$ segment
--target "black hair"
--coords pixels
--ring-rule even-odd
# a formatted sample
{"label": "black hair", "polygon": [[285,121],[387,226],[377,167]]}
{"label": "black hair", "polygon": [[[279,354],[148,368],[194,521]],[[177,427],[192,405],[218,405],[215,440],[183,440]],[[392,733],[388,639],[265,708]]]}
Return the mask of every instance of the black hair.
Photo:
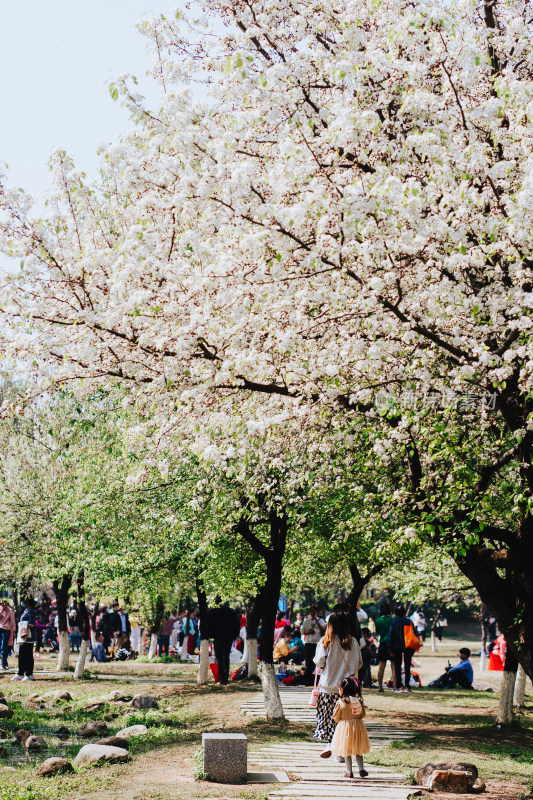
{"label": "black hair", "polygon": [[469,658],[471,654],[471,650],[469,648],[465,647],[459,650],[459,653],[462,654],[466,655],[466,658]]}
{"label": "black hair", "polygon": [[396,612],[395,612],[397,617],[401,617],[405,616],[406,612],[405,607],[401,604],[396,607]]}
{"label": "black hair", "polygon": [[390,614],[390,607],[389,603],[385,602],[384,601],[381,605],[380,610],[380,615],[385,616],[391,615]]}
{"label": "black hair", "polygon": [[342,697],[347,697],[354,696],[361,697],[361,686],[360,681],[356,678],[351,676],[342,680],[339,685],[339,691]]}
{"label": "black hair", "polygon": [[363,627],[365,628],[361,628],[361,632],[363,635],[366,634],[370,635],[370,629],[367,627]]}

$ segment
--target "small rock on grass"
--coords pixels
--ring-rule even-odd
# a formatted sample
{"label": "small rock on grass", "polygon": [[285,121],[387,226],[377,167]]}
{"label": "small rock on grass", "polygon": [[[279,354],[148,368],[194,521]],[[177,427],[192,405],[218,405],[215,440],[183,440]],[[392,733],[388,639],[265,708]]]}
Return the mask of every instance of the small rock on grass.
{"label": "small rock on grass", "polygon": [[8,707],[8,706],[4,704],[0,704],[0,718],[11,718],[13,715],[13,710]]}
{"label": "small rock on grass", "polygon": [[63,726],[61,726],[57,729],[56,733],[56,737],[57,736],[60,738],[66,738],[70,736],[70,731],[67,727]]}
{"label": "small rock on grass", "polygon": [[38,751],[46,747],[46,742],[43,737],[36,735],[30,735],[25,739],[24,744],[25,748],[29,751]]}
{"label": "small rock on grass", "polygon": [[2,745],[0,745],[0,756],[3,757],[7,756],[8,755],[8,751],[6,747]]}
{"label": "small rock on grass", "polygon": [[110,692],[104,699],[110,702],[117,702],[115,701],[124,702],[130,702],[132,699],[132,695],[124,691],[116,689]]}
{"label": "small rock on grass", "polygon": [[39,777],[47,777],[59,774],[69,773],[74,771],[73,765],[67,759],[56,757],[52,757],[43,762],[37,770],[35,774]]}
{"label": "small rock on grass", "polygon": [[145,725],[141,724],[137,724],[121,730],[116,734],[118,738],[129,739],[133,737],[142,736],[148,734],[148,729]]}
{"label": "small rock on grass", "polygon": [[131,704],[133,708],[144,710],[158,708],[158,701],[154,696],[150,695],[146,695],[138,694],[133,699]]}
{"label": "small rock on grass", "polygon": [[84,738],[89,738],[102,735],[108,733],[108,727],[106,723],[102,721],[91,721],[81,726],[78,731],[78,735]]}
{"label": "small rock on grass", "polygon": [[30,735],[31,735],[29,731],[26,730],[21,728],[21,729],[17,730],[15,734],[15,739],[16,743],[21,744],[23,744]]}
{"label": "small rock on grass", "polygon": [[118,735],[107,737],[98,741],[97,744],[116,747],[127,749],[131,745],[129,740]]}
{"label": "small rock on grass", "polygon": [[42,695],[42,699],[48,699],[52,698],[52,703],[57,703],[65,701],[70,701],[74,699],[69,692],[65,690],[55,690],[46,693]]}
{"label": "small rock on grass", "polygon": [[485,783],[482,779],[478,778],[477,778],[472,786],[471,791],[473,793],[479,794],[485,792],[486,788],[486,784]]}
{"label": "small rock on grass", "polygon": [[88,744],[81,748],[73,762],[76,767],[82,768],[97,764],[112,763],[120,763],[128,761],[131,757],[127,749],[97,744]]}
{"label": "small rock on grass", "polygon": [[0,729],[0,739],[8,739],[8,732],[4,729]]}

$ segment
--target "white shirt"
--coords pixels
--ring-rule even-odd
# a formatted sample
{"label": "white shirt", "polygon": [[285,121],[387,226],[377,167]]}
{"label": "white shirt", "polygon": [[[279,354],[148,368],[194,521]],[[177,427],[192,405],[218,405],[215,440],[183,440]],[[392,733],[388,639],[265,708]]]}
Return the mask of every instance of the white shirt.
{"label": "white shirt", "polygon": [[337,694],[340,681],[345,678],[357,674],[362,665],[362,659],[360,647],[356,640],[352,636],[352,647],[348,650],[344,650],[341,646],[340,642],[336,636],[332,644],[329,648],[324,647],[323,637],[317,646],[314,662],[318,667],[323,669],[319,684],[320,691],[330,694]]}

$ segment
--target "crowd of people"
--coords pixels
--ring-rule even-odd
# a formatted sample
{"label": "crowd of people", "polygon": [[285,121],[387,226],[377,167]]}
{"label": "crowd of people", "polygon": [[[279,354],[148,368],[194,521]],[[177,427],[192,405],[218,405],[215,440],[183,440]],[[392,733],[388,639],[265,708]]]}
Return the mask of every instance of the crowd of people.
{"label": "crowd of people", "polygon": [[[422,608],[417,606],[408,617],[403,604],[396,604],[393,614],[389,602],[383,599],[373,620],[358,602],[356,618],[350,618],[346,605],[338,604],[331,613],[312,604],[307,614],[297,611],[292,622],[286,612],[278,612],[275,624],[273,655],[278,680],[285,683],[313,686],[327,646],[330,624],[344,625],[335,619],[349,620],[356,647],[350,649],[353,671],[362,688],[371,688],[376,684],[380,693],[390,686],[395,693],[409,692],[421,683],[414,656],[425,641],[428,627],[439,641],[448,622],[440,608],[428,622]],[[90,635],[89,654],[91,661],[125,660],[148,654],[153,642],[153,631],[142,625],[138,607],[127,611],[117,600],[110,604],[88,606],[88,620],[83,615],[79,604],[73,601],[68,610],[68,634],[72,649],[79,649],[82,633]],[[12,680],[33,680],[34,657],[46,646],[52,653],[59,649],[57,602],[44,593],[39,600],[30,597],[14,609],[7,598],[0,601],[0,650],[3,670],[8,670],[8,655],[18,650],[18,671]],[[218,683],[225,685],[229,682],[232,664],[242,666],[234,671],[239,678],[246,675],[244,651],[247,639],[246,614],[223,604],[209,610],[208,620],[211,669]],[[157,651],[159,656],[184,660],[198,660],[202,633],[198,609],[190,607],[184,610],[175,610],[165,615],[157,633]],[[430,685],[434,688],[471,687],[473,679],[469,648],[461,648],[458,665],[449,664],[442,675]],[[499,668],[505,657],[505,643],[497,635],[494,617],[486,619],[488,646],[492,668]],[[320,679],[320,694],[336,696],[338,684],[336,673],[333,686],[324,682],[343,653],[335,648],[330,653],[329,666]],[[325,697],[320,700],[319,711],[333,708],[334,703]],[[385,681],[386,664],[390,664],[390,680]],[[377,667],[374,681],[371,668]],[[262,637],[260,627],[256,638]]]}

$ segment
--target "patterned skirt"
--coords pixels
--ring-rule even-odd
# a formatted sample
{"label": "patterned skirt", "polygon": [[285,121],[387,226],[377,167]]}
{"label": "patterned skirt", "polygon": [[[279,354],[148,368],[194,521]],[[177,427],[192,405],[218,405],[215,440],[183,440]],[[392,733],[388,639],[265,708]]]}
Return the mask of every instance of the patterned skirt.
{"label": "patterned skirt", "polygon": [[333,713],[336,703],[339,698],[338,694],[331,695],[321,691],[318,694],[316,710],[317,720],[316,729],[313,737],[324,742],[330,743],[336,728],[336,723],[333,719]]}

